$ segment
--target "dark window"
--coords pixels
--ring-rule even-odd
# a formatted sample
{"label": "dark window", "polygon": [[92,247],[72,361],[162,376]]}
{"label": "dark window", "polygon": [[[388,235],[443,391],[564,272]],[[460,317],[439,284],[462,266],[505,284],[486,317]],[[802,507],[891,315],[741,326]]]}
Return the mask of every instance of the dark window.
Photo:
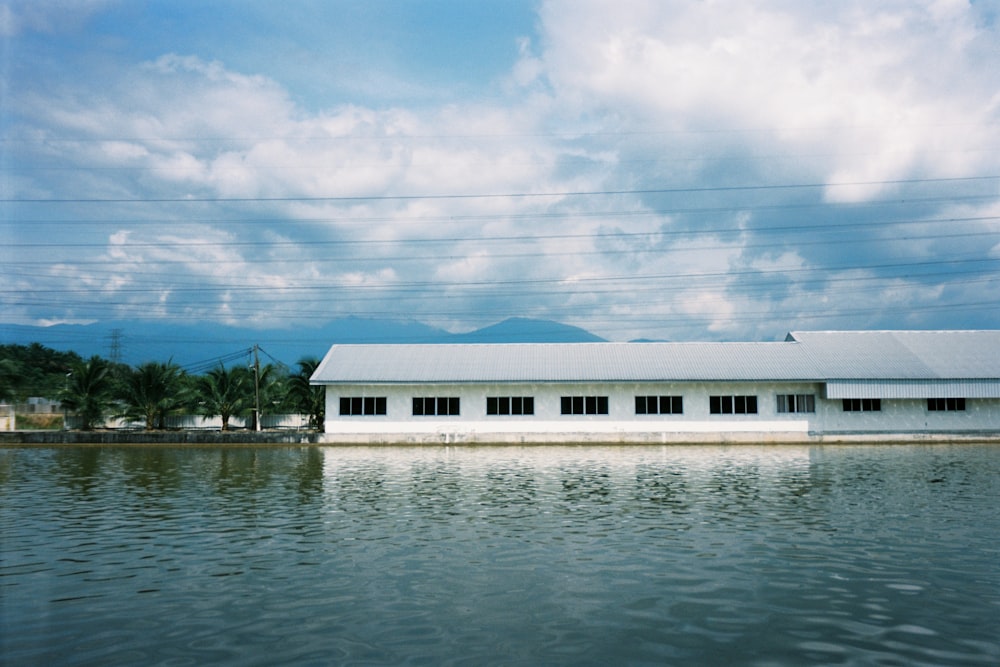
{"label": "dark window", "polygon": [[932,398],[927,400],[927,407],[928,411],[966,411],[966,405],[965,398]]}
{"label": "dark window", "polygon": [[386,407],[387,401],[386,397],[340,397],[340,414],[346,416],[365,416],[386,415],[387,411]]}
{"label": "dark window", "polygon": [[881,399],[871,399],[873,398],[859,399],[856,398],[852,399],[843,399],[842,403],[844,412],[858,412],[881,411]]}
{"label": "dark window", "polygon": [[635,396],[635,408],[636,414],[683,414],[683,400],[681,396]]}
{"label": "dark window", "polygon": [[459,397],[413,397],[413,416],[433,416],[437,415],[441,416],[456,415],[460,415],[460,401]]}
{"label": "dark window", "polygon": [[815,413],[815,398],[813,394],[782,394],[777,396],[777,413]]}
{"label": "dark window", "polygon": [[758,414],[757,397],[752,395],[737,395],[735,396],[710,396],[710,412],[714,414]]}
{"label": "dark window", "polygon": [[575,415],[584,414],[609,414],[609,404],[607,396],[565,396],[561,398],[561,410],[564,415],[571,414]]}
{"label": "dark window", "polygon": [[533,397],[487,397],[487,415],[534,415],[534,410]]}

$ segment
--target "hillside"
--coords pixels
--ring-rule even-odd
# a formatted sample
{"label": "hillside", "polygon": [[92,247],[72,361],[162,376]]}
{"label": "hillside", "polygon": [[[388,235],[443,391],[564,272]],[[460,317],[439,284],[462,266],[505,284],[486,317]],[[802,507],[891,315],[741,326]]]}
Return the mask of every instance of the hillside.
{"label": "hillside", "polygon": [[542,342],[594,342],[602,339],[582,329],[552,321],[523,318],[512,318],[474,331],[455,334],[414,321],[352,318],[335,319],[317,328],[275,329],[267,330],[228,326],[210,323],[180,325],[151,321],[118,321],[85,325],[56,325],[45,327],[14,325],[0,325],[0,344],[40,344],[56,350],[73,351],[85,358],[96,354],[110,359],[116,356],[123,362],[133,365],[151,360],[163,361],[171,359],[183,367],[195,369],[212,364],[215,360],[233,358],[257,344],[267,357],[291,366],[304,357],[322,357],[332,343],[457,343]]}

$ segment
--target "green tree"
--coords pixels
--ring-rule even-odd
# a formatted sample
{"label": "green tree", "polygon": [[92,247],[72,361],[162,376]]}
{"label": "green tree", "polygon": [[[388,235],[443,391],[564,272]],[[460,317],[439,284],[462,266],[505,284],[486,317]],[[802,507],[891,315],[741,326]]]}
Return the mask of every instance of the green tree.
{"label": "green tree", "polygon": [[319,360],[310,357],[302,359],[298,362],[299,371],[288,378],[288,400],[290,407],[300,413],[308,416],[309,426],[322,431],[324,427],[325,415],[325,391],[323,387],[310,385],[309,381],[319,364]]}
{"label": "green tree", "polygon": [[241,416],[250,412],[254,407],[253,378],[246,368],[236,367],[225,369],[222,365],[197,378],[196,385],[197,402],[200,414],[206,417],[220,416],[222,420],[222,431],[228,431],[230,418],[234,416]]}
{"label": "green tree", "polygon": [[81,419],[81,429],[87,431],[92,430],[94,426],[101,422],[111,402],[112,381],[109,362],[96,355],[85,362],[78,362],[74,364],[68,377],[65,388],[59,393],[59,398],[65,408],[74,413]]}
{"label": "green tree", "polygon": [[[17,402],[23,401],[30,397],[41,397],[55,399],[65,387],[66,375],[76,363],[82,363],[83,359],[74,352],[61,352],[46,347],[38,343],[27,345],[0,345],[0,360],[4,361],[9,374],[6,381],[6,390],[9,398]],[[4,381],[0,380],[0,389]]]}
{"label": "green tree", "polygon": [[170,361],[165,363],[159,362],[147,362],[128,372],[123,380],[120,398],[123,404],[123,409],[117,416],[133,421],[143,421],[147,430],[166,428],[166,417],[182,412],[188,401],[189,393],[185,374],[179,366]]}
{"label": "green tree", "polygon": [[9,359],[0,359],[0,402],[4,402],[14,399],[15,395],[15,388],[18,368],[16,364]]}
{"label": "green tree", "polygon": [[[275,413],[285,401],[286,387],[286,373],[276,365],[268,364],[260,367],[258,378],[254,378],[254,369],[248,369],[250,388],[251,414],[250,427],[252,431],[257,429],[257,420],[268,414]],[[260,415],[256,413],[257,399],[255,392],[259,393],[259,401]]]}

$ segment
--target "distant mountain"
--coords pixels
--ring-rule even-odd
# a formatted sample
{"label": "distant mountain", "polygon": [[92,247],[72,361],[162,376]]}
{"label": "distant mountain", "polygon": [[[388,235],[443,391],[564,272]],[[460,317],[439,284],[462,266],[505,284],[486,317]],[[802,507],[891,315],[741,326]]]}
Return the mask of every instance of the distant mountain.
{"label": "distant mountain", "polygon": [[556,343],[579,342],[601,342],[605,340],[581,328],[552,321],[524,318],[512,318],[468,333],[452,335],[449,342],[472,343]]}
{"label": "distant mountain", "polygon": [[293,367],[303,357],[322,358],[332,343],[425,343],[586,342],[603,340],[583,329],[551,321],[522,318],[514,318],[471,332],[455,334],[414,321],[374,319],[349,317],[335,320],[314,328],[278,329],[256,329],[209,323],[181,325],[149,320],[116,321],[86,325],[55,325],[47,327],[0,325],[0,344],[23,344],[38,343],[57,350],[74,351],[86,358],[96,354],[111,359],[116,348],[121,361],[133,365],[151,360],[164,361],[169,359],[193,372],[200,372],[222,361],[227,366],[247,357],[254,345],[259,345],[262,363],[277,361]]}

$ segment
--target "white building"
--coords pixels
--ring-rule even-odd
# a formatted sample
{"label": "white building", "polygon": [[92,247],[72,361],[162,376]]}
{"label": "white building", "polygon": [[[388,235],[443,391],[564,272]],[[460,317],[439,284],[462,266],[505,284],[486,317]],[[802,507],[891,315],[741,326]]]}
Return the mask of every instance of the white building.
{"label": "white building", "polygon": [[791,332],[783,342],[745,343],[648,343],[333,345],[313,376],[312,384],[326,386],[326,439],[331,442],[359,443],[682,442],[817,442],[880,440],[1000,439],[1000,331],[875,331],[871,332]]}

